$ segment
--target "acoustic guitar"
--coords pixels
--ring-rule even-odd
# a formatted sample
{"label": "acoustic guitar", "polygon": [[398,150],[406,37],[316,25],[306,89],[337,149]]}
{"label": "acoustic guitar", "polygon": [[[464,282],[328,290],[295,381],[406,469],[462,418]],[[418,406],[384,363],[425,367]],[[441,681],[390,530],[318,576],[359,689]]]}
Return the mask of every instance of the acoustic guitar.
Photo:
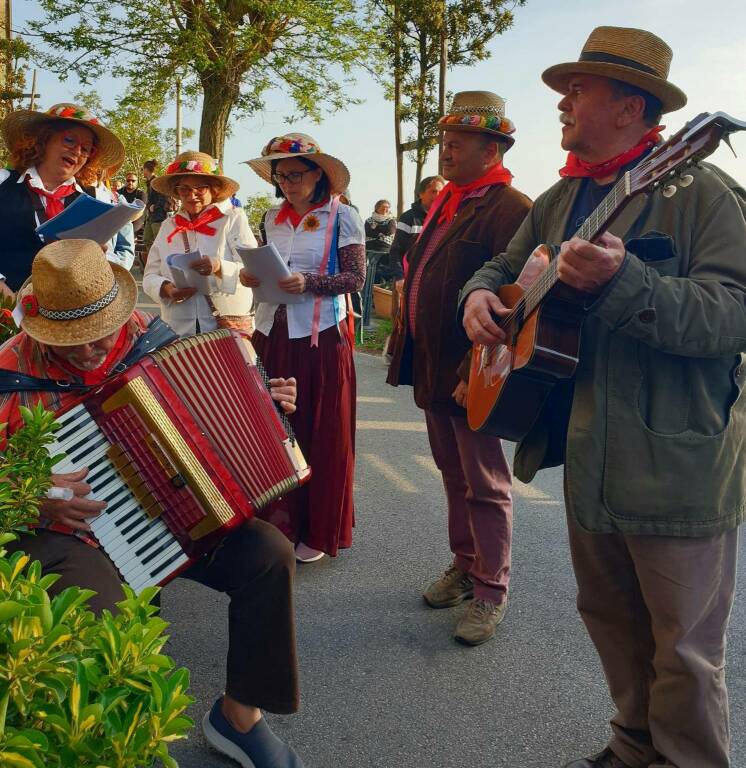
{"label": "acoustic guitar", "polygon": [[[495,322],[506,332],[506,343],[494,346],[475,344],[472,351],[467,401],[467,416],[470,427],[476,431],[484,431],[512,441],[519,441],[529,432],[554,384],[573,378],[579,358],[581,330],[586,313],[584,302],[588,297],[560,281],[557,274],[557,263],[549,246],[540,244],[528,260],[516,283],[499,287],[497,295],[510,312]],[[700,114],[666,142],[659,146],[635,167],[621,176],[601,203],[584,222],[575,236],[592,242],[604,232],[636,195],[661,190],[665,197],[673,197],[679,187],[689,186],[695,180],[686,170],[714,152],[722,139],[730,146],[729,134],[746,129],[746,122],[736,120],[722,112]]]}

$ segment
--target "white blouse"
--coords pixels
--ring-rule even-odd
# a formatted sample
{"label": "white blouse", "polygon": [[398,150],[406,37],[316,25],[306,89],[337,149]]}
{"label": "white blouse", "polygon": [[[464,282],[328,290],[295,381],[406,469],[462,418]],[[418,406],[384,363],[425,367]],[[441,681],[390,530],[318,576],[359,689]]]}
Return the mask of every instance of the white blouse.
{"label": "white blouse", "polygon": [[[185,232],[191,251],[198,251],[201,257],[219,258],[221,262],[221,276],[213,275],[215,286],[210,298],[220,315],[244,316],[250,313],[252,302],[252,291],[239,283],[238,276],[243,263],[233,247],[238,244],[256,248],[257,243],[242,209],[234,207],[229,199],[209,206],[203,210],[215,207],[225,215],[209,224],[217,230],[213,236],[191,231]],[[173,302],[160,296],[161,285],[167,281],[174,281],[167,259],[170,254],[185,252],[182,234],[177,234],[169,243],[167,238],[176,228],[175,217],[169,217],[162,224],[148,255],[143,280],[143,289],[155,302],[161,304],[161,317],[180,336],[195,334],[198,322],[201,333],[217,328],[217,320],[212,314],[204,296],[196,295],[180,303]]]}
{"label": "white blouse", "polygon": [[[281,203],[269,209],[265,221],[267,240],[273,243],[292,272],[319,274],[324,252],[325,239],[331,204],[331,200],[321,207],[313,209],[306,214],[295,229],[288,218],[281,224],[275,224],[275,219],[281,207]],[[287,304],[288,329],[290,339],[311,336],[314,304],[317,296],[309,291],[302,294],[302,302]],[[338,210],[338,249],[348,245],[365,243],[364,225],[357,211],[348,205],[340,204]],[[338,323],[345,315],[344,296],[321,296],[320,332]],[[269,336],[278,304],[259,303],[256,310],[255,329]],[[337,256],[337,272],[340,266]]]}

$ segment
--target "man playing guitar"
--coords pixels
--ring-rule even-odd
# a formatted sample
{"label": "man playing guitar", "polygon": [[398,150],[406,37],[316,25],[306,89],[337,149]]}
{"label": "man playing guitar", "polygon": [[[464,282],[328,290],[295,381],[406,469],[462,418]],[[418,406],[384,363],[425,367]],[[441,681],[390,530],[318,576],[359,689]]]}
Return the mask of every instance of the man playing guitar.
{"label": "man playing guitar", "polygon": [[727,702],[724,674],[725,634],[734,595],[738,526],[746,516],[745,387],[746,313],[746,193],[737,183],[711,164],[692,167],[679,194],[651,194],[634,213],[591,242],[572,236],[621,175],[645,159],[658,141],[660,114],[684,107],[686,96],[667,80],[672,53],[662,40],[643,30],[603,27],[593,30],[578,61],[552,67],[542,74],[545,82],[563,95],[559,104],[563,149],[571,152],[561,180],[540,197],[506,250],[479,270],[460,295],[464,327],[473,342],[491,346],[509,341],[496,320],[510,312],[495,295],[496,288],[515,282],[531,253],[542,243],[560,243],[556,269],[561,282],[579,291],[586,314],[574,378],[555,388],[516,452],[516,475],[527,483],[540,468],[564,462],[568,527],[581,616],[598,651],[616,708],[609,745],[595,756],[570,762],[566,768],[722,768],[730,766]]}

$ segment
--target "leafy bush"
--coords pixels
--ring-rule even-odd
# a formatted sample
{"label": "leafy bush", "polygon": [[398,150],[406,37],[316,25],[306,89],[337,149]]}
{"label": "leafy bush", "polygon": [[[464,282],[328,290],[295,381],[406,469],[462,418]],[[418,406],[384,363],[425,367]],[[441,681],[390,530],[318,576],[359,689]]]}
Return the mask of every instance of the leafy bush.
{"label": "leafy bush", "polygon": [[187,669],[176,669],[173,660],[160,652],[168,637],[163,634],[167,623],[155,615],[158,609],[150,604],[158,588],[145,589],[138,597],[126,586],[115,616],[107,610],[98,618],[86,607],[93,592],[72,586],[51,599],[48,591],[58,578],[55,574],[42,575],[40,564],[21,551],[8,556],[2,547],[16,537],[14,532],[38,517],[38,497],[46,491],[53,462],[43,447],[50,442],[55,418],[40,408],[21,412],[25,423],[9,440],[7,450],[0,460],[0,579],[0,765],[19,768],[131,768],[151,765],[158,757],[167,768],[178,765],[168,754],[168,743],[185,736],[194,723],[182,713],[194,701],[186,692],[189,680]]}

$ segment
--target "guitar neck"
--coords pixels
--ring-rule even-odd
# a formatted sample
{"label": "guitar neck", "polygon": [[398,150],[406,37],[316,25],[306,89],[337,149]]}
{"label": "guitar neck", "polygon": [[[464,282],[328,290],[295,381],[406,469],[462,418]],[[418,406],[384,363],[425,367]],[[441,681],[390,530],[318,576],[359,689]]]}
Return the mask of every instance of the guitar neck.
{"label": "guitar neck", "polygon": [[[574,236],[591,242],[596,240],[600,234],[607,230],[609,225],[615,220],[632,197],[630,190],[630,175],[628,171],[620,178],[602,201],[596,208],[585,220]],[[540,277],[526,292],[524,296],[525,305],[524,316],[529,315],[543,300],[559,279],[557,272],[557,260],[553,259]]]}

